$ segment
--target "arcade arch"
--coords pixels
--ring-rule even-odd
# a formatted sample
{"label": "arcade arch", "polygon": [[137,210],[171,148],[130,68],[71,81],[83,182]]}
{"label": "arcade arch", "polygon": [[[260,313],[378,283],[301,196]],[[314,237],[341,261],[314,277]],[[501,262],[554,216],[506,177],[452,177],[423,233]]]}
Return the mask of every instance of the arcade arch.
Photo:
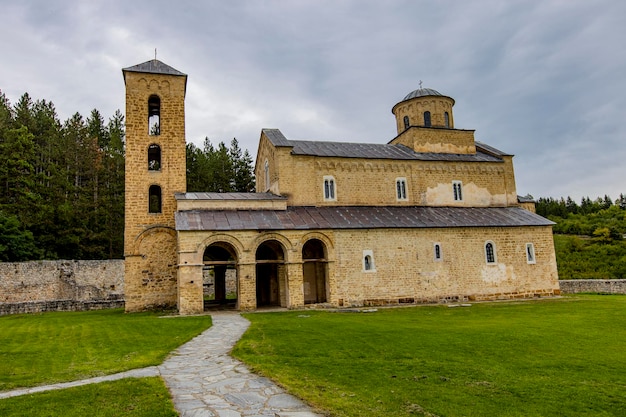
{"label": "arcade arch", "polygon": [[203,294],[205,308],[216,305],[225,306],[238,307],[239,281],[237,264],[238,262],[236,249],[229,243],[220,241],[208,245],[204,251],[203,258]]}
{"label": "arcade arch", "polygon": [[327,302],[328,298],[327,293],[328,258],[326,246],[321,240],[313,238],[306,241],[302,248],[304,303],[307,304],[322,303]]}

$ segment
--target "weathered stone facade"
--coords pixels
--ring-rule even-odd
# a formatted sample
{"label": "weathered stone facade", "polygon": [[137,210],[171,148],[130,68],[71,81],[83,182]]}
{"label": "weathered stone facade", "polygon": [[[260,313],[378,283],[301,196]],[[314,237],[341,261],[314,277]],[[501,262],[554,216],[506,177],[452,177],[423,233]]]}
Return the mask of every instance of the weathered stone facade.
{"label": "weathered stone facade", "polygon": [[[269,305],[297,308],[305,306],[351,306],[526,298],[559,294],[559,289],[551,222],[532,213],[533,200],[517,198],[512,156],[474,140],[474,131],[454,129],[453,99],[428,88],[414,91],[392,109],[399,134],[386,144],[359,144],[287,140],[278,129],[262,130],[256,162],[257,193],[184,193],[184,159],[184,75],[155,60],[124,70],[127,92],[127,140],[131,150],[127,164],[126,275],[127,311],[176,304],[181,315],[203,312],[208,270],[215,300],[226,303],[226,294],[235,289],[237,309],[250,310]],[[155,95],[160,96],[160,135],[149,135]],[[162,212],[154,214],[148,198],[155,183],[163,192]],[[161,150],[158,173],[149,168],[156,142]]]}
{"label": "weathered stone facade", "polygon": [[7,314],[52,311],[68,311],[103,308],[124,307],[124,260],[84,261],[63,261],[41,261],[10,263],[0,263],[0,314]]}

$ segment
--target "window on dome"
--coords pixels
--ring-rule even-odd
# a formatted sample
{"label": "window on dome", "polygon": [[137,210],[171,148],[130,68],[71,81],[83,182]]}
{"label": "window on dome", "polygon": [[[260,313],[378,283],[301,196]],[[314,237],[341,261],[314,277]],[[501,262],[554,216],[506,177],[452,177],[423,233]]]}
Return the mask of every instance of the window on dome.
{"label": "window on dome", "polygon": [[403,118],[404,124],[404,128],[405,130],[409,128],[410,124],[410,121],[408,116],[404,116],[404,120]]}
{"label": "window on dome", "polygon": [[446,112],[444,114],[444,124],[446,128],[448,128],[450,127],[449,118],[449,114],[450,113]]}
{"label": "window on dome", "polygon": [[424,126],[427,127],[431,127],[431,114],[429,111],[425,111],[427,112],[424,112]]}

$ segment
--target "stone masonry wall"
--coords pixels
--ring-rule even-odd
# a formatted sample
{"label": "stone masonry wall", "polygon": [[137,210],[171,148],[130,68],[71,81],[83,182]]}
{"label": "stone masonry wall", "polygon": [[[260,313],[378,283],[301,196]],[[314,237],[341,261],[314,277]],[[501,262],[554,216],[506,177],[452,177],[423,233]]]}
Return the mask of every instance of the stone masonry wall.
{"label": "stone masonry wall", "polygon": [[58,261],[41,261],[10,263],[0,263],[0,315],[48,311],[68,311],[124,307],[124,260],[108,260],[74,261],[60,260]]}
{"label": "stone masonry wall", "polygon": [[586,280],[582,279],[580,280],[561,280],[559,281],[561,292],[565,294],[586,293],[596,293],[619,294],[626,294],[626,279],[604,280],[592,279]]}

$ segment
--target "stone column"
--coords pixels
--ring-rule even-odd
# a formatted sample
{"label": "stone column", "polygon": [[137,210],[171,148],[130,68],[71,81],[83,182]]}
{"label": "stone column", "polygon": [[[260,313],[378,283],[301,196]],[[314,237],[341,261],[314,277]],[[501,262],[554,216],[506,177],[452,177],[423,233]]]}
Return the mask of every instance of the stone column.
{"label": "stone column", "polygon": [[203,290],[203,277],[202,272],[203,268],[202,264],[186,264],[179,265],[178,274],[178,306],[179,314],[184,315],[199,314],[204,311]]}
{"label": "stone column", "polygon": [[300,262],[294,262],[284,265],[287,269],[288,293],[288,298],[287,308],[299,308],[304,306],[303,274],[303,264],[300,257]]}
{"label": "stone column", "polygon": [[238,267],[239,286],[238,303],[238,309],[243,311],[250,310],[255,310],[257,306],[256,295],[256,263],[240,263]]}

